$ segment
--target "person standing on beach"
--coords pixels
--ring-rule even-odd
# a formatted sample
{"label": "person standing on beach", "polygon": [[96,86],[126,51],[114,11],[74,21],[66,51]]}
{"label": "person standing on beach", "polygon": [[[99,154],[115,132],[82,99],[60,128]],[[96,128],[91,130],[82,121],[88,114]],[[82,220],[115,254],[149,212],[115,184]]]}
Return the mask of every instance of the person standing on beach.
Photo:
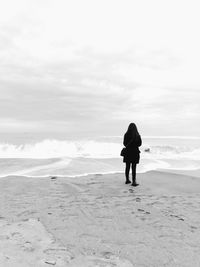
{"label": "person standing on beach", "polygon": [[125,175],[126,179],[125,184],[127,184],[131,183],[131,180],[130,182],[129,177],[130,167],[132,167],[132,186],[136,186],[140,185],[136,182],[136,166],[139,162],[140,158],[140,151],[138,147],[140,147],[142,144],[141,136],[140,135],[135,124],[136,123],[130,123],[124,137],[123,143],[125,147],[125,153],[123,157],[123,162],[127,163],[126,164],[125,171]]}

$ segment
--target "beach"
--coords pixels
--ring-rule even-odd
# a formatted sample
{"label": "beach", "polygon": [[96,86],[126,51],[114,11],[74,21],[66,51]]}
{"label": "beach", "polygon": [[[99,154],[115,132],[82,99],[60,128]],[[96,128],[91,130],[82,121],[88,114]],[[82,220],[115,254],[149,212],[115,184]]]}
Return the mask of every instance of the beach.
{"label": "beach", "polygon": [[199,172],[184,172],[162,170],[136,174],[140,186],[135,188],[124,184],[124,173],[102,174],[98,173],[84,176],[72,177],[53,177],[49,176],[43,177],[8,176],[0,178],[0,267],[28,267],[53,266],[62,267],[66,266],[73,267],[121,267],[144,266],[153,267],[162,266],[179,267],[200,267],[200,179]]}
{"label": "beach", "polygon": [[82,0],[68,1],[7,0],[1,2],[0,15],[0,199],[0,267],[200,267],[200,107],[200,39],[198,34],[200,22],[199,1],[131,1],[105,1]]}

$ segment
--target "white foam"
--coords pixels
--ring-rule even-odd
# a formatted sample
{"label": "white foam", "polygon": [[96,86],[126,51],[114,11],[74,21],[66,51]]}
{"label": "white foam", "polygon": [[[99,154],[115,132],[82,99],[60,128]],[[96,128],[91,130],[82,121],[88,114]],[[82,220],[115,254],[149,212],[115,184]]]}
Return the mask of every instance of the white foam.
{"label": "white foam", "polygon": [[[69,141],[51,140],[47,139],[33,144],[15,145],[14,144],[2,143],[0,145],[0,158],[46,158],[65,157],[69,157],[106,158],[118,158],[120,151],[122,147],[122,144],[114,142],[101,142],[92,140],[86,141]],[[181,146],[162,144],[164,145],[145,145],[141,148],[143,158],[160,159],[165,159],[169,158],[178,159],[200,159],[200,147],[193,148],[188,146],[181,145]],[[145,152],[145,147],[151,148],[149,153]]]}
{"label": "white foam", "polygon": [[104,158],[111,157],[118,157],[121,146],[122,145],[110,142],[99,142],[91,140],[92,141],[71,141],[49,140],[48,139],[34,144],[17,145],[11,144],[0,144],[0,158],[43,158],[66,157],[91,157],[96,158],[100,157]]}
{"label": "white foam", "polygon": [[[98,173],[102,173],[119,172],[124,171],[124,166],[122,162],[122,158],[119,155],[122,146],[121,142],[115,142],[112,140],[104,142],[105,141],[89,140],[71,141],[51,140],[47,139],[40,142],[29,144],[19,145],[0,143],[0,160],[1,176],[10,175],[20,175],[37,176],[58,175],[71,176],[84,175]],[[144,172],[161,168],[168,169],[172,168],[185,169],[195,169],[199,168],[200,158],[200,145],[196,141],[193,147],[189,145],[192,142],[180,142],[176,145],[171,144],[173,142],[162,142],[156,140],[149,145],[145,144],[140,148],[141,152],[141,161],[137,168],[138,172]],[[145,152],[145,148],[149,148],[150,149]],[[173,140],[174,144],[178,143]]]}

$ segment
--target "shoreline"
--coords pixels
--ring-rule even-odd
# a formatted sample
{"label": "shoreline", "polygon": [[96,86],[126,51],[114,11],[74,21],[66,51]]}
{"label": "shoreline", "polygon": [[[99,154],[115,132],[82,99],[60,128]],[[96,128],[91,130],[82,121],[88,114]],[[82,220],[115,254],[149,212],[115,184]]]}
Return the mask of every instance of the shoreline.
{"label": "shoreline", "polygon": [[[109,171],[107,172],[91,172],[79,174],[69,175],[65,175],[55,174],[51,175],[51,174],[37,176],[31,175],[27,175],[11,174],[0,176],[0,180],[1,178],[12,177],[19,177],[36,178],[47,178],[47,179],[52,177],[63,178],[76,178],[85,177],[93,175],[101,176],[113,174],[114,175],[119,175],[117,174],[124,175],[124,171]],[[200,168],[194,169],[188,169],[168,168],[159,168],[155,169],[138,172],[137,173],[136,171],[137,175],[145,174],[151,172],[160,172],[172,174],[178,174],[182,175],[195,177],[200,178]],[[131,171],[130,169],[130,173],[131,175]]]}
{"label": "shoreline", "polygon": [[[121,157],[117,158],[85,158],[63,158],[41,159],[20,159],[16,158],[8,159],[0,159],[0,171],[1,169],[0,177],[8,176],[13,175],[33,177],[47,177],[52,175],[62,177],[77,177],[89,175],[101,174],[106,175],[112,173],[124,173],[125,166],[123,162]],[[137,173],[144,173],[148,171],[155,170],[170,170],[178,169],[181,171],[188,170],[188,174],[193,173],[191,172],[200,168],[200,161],[196,160],[189,161],[185,160],[174,160],[176,159],[168,160],[169,159],[164,160],[148,159],[141,158],[140,164],[138,164],[137,169]]]}

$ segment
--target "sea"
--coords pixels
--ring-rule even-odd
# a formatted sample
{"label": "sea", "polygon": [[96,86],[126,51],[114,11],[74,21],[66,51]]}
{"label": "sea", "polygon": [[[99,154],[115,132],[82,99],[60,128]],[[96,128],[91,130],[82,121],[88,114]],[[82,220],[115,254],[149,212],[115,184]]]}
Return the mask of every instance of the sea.
{"label": "sea", "polygon": [[[124,167],[123,159],[120,155],[120,152],[123,147],[123,136],[100,136],[95,138],[69,139],[50,138],[39,140],[28,140],[25,142],[15,142],[9,141],[0,142],[0,177],[11,175],[20,175],[34,177],[59,176],[68,176],[73,177],[91,174],[124,173]],[[142,136],[143,143],[140,149],[140,162],[137,167],[137,172],[140,173],[152,170],[168,169],[169,170],[195,170],[200,169],[200,137],[196,136]]]}

